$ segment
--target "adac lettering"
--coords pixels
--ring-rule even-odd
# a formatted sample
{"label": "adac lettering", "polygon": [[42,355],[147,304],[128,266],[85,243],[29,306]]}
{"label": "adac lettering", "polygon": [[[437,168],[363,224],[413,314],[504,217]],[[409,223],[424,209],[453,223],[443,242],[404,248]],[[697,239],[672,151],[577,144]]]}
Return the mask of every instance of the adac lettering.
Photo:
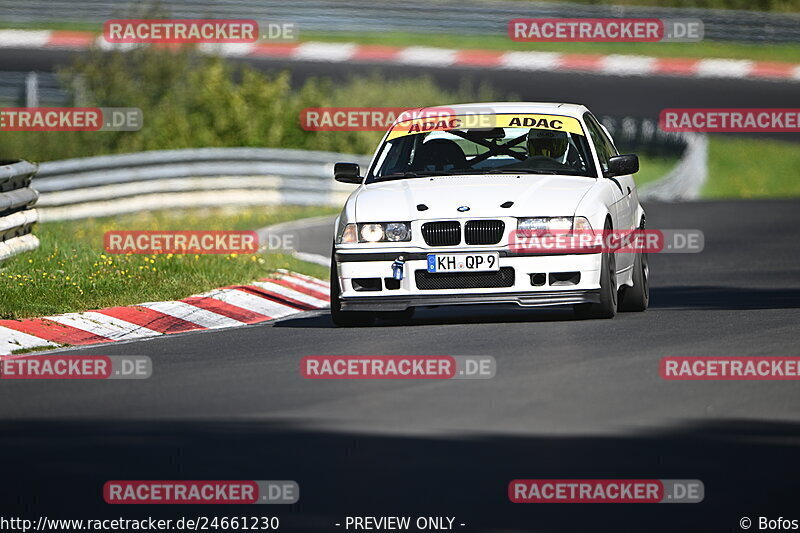
{"label": "adac lettering", "polygon": [[412,124],[409,129],[410,133],[447,129],[453,129],[461,126],[461,119],[451,119],[449,120],[443,120]]}
{"label": "adac lettering", "polygon": [[554,119],[549,120],[545,118],[541,118],[537,119],[532,117],[527,117],[523,119],[516,117],[511,119],[509,125],[510,127],[515,126],[522,127],[535,128],[558,129],[556,130],[562,129],[563,125],[562,120]]}

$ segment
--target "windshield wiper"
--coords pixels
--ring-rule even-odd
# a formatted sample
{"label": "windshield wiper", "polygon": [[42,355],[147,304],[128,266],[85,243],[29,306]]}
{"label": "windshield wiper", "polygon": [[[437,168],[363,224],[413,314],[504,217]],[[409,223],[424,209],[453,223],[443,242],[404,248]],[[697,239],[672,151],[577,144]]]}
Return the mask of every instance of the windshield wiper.
{"label": "windshield wiper", "polygon": [[434,176],[458,174],[460,172],[452,171],[429,171],[413,172],[407,171],[409,172],[395,173],[385,175],[375,176],[373,180],[378,181],[405,178],[416,178]]}
{"label": "windshield wiper", "polygon": [[586,176],[578,171],[566,169],[562,170],[538,169],[454,169],[447,171],[436,171],[408,172],[396,173],[374,177],[370,182],[389,181],[394,179],[427,177],[436,176],[480,175],[505,174],[521,175],[526,174],[556,175],[560,174],[569,175]]}
{"label": "windshield wiper", "polygon": [[473,170],[459,171],[459,174],[465,174],[463,175],[472,174],[487,175],[494,174],[515,174],[519,175],[524,174],[560,174],[564,172],[546,169],[471,169]]}

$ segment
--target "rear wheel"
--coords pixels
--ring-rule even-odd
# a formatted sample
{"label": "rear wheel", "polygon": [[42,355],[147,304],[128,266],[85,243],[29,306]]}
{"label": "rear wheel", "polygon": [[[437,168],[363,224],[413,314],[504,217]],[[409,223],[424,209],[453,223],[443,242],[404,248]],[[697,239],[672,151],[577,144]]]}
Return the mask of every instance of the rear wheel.
{"label": "rear wheel", "polygon": [[[601,262],[600,291],[600,303],[578,304],[574,305],[574,310],[577,315],[582,318],[612,318],[616,315],[618,302],[618,290],[616,280],[616,255],[612,252],[603,252]],[[611,227],[607,222],[605,229],[610,231]]]}
{"label": "rear wheel", "polygon": [[335,325],[341,327],[363,327],[373,325],[376,316],[373,313],[361,311],[344,311],[341,309],[340,292],[340,285],[337,266],[335,258],[335,249],[332,249],[331,256],[330,279],[330,300],[331,316]]}

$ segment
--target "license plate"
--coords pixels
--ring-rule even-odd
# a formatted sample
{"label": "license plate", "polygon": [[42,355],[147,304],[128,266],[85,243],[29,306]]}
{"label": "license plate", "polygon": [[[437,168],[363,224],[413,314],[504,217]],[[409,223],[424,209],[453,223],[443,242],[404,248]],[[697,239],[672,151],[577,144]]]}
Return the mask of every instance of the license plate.
{"label": "license plate", "polygon": [[495,252],[493,253],[461,254],[428,254],[427,259],[427,269],[428,273],[459,272],[499,271],[499,254]]}

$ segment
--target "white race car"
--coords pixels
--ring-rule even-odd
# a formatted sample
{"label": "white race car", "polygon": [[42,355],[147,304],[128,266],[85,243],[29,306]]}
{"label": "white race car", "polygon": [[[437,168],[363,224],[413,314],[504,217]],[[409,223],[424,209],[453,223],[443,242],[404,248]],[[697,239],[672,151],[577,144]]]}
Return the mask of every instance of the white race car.
{"label": "white race car", "polygon": [[336,163],[334,171],[336,181],[358,184],[336,221],[331,268],[331,308],[333,320],[339,326],[370,325],[377,317],[408,320],[416,307],[467,304],[516,304],[523,307],[572,305],[579,316],[609,318],[621,311],[644,311],[649,304],[648,265],[645,253],[577,253],[573,250],[544,253],[510,246],[516,232],[623,230],[645,229],[645,217],[632,175],[640,168],[637,155],[620,155],[606,128],[582,105],[551,103],[491,103],[447,106],[447,115],[437,116],[443,107],[399,117],[384,137],[364,177],[355,163]]}

